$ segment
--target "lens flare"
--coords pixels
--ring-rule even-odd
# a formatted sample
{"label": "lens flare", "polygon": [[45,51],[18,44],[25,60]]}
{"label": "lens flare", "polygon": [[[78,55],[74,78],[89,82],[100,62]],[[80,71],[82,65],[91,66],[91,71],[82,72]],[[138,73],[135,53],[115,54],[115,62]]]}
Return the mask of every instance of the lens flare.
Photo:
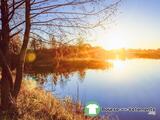
{"label": "lens flare", "polygon": [[34,62],[36,59],[36,54],[33,52],[29,53],[27,53],[26,56],[26,62]]}

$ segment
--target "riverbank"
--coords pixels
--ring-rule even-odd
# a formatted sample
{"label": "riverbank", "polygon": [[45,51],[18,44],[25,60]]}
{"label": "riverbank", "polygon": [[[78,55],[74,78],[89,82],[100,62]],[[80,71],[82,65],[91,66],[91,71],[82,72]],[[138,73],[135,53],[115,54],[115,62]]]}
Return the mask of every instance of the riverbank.
{"label": "riverbank", "polygon": [[[71,59],[76,61],[77,60],[85,60],[87,59],[92,60],[96,60],[103,61],[109,59],[132,59],[136,58],[151,59],[160,59],[160,49],[127,49],[123,48],[119,49],[106,50],[100,47],[92,47],[94,46],[87,47],[85,46],[81,48],[74,46],[76,47],[74,47],[69,46],[64,49],[60,48],[60,47],[56,49],[52,48],[48,49],[44,49],[35,51],[37,58],[36,60],[42,61],[46,61],[47,59],[54,60],[58,58],[59,59]],[[28,54],[30,52],[33,52],[33,50],[28,50]],[[59,52],[60,51],[62,52]]]}
{"label": "riverbank", "polygon": [[[37,86],[35,81],[26,80],[24,81],[23,82],[22,87],[17,100],[18,115],[16,115],[16,118],[18,118],[18,120],[92,120],[92,118],[86,117],[83,112],[83,108],[81,107],[80,103],[75,103],[70,99],[72,98],[66,98],[62,100],[59,99],[54,96],[50,93],[43,90],[43,89],[35,87]],[[8,119],[7,118],[7,114],[4,118],[6,120],[10,120]],[[94,120],[96,120],[95,118]]]}

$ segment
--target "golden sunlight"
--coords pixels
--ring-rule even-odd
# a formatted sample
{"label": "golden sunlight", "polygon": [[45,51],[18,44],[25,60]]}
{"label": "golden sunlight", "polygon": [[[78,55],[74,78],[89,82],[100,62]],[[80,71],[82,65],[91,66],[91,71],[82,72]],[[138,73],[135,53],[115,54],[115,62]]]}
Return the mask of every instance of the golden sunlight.
{"label": "golden sunlight", "polygon": [[123,48],[127,47],[125,41],[125,36],[122,34],[117,32],[113,32],[113,33],[108,34],[108,36],[104,36],[104,38],[106,38],[105,42],[106,42],[105,44],[107,45],[107,40],[108,38],[108,46],[106,46],[108,49],[116,49]]}
{"label": "golden sunlight", "polygon": [[124,61],[120,60],[116,60],[112,61],[114,68],[121,70],[124,69],[125,65]]}
{"label": "golden sunlight", "polygon": [[129,37],[129,34],[124,30],[114,29],[112,29],[108,31],[104,30],[105,31],[99,31],[97,34],[96,39],[100,45],[101,46],[106,49],[114,49],[127,48],[128,46],[128,41],[127,41]]}

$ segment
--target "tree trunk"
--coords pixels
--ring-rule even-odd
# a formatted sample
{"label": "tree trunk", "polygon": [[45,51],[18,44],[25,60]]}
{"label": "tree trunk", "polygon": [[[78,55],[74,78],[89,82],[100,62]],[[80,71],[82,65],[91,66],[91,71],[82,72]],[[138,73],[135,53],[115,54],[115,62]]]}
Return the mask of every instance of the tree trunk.
{"label": "tree trunk", "polygon": [[14,88],[12,95],[15,99],[16,100],[19,92],[20,90],[22,80],[23,76],[24,62],[23,60],[19,60],[19,63],[16,70],[16,77],[15,81]]}
{"label": "tree trunk", "polygon": [[10,35],[9,20],[8,22],[9,15],[8,4],[6,0],[1,0],[1,19],[2,23],[0,24],[2,24],[1,39],[2,39],[1,41],[0,56],[2,60],[2,72],[1,89],[1,109],[5,111],[9,110],[14,103],[13,104],[13,100],[11,94],[11,93],[13,89],[13,81],[11,72],[9,66],[9,59],[7,59],[9,54],[8,55],[9,51],[9,47]]}
{"label": "tree trunk", "polygon": [[15,105],[15,103],[13,99],[11,94],[13,90],[13,81],[12,74],[7,61],[8,61],[4,54],[3,53],[1,49],[0,50],[0,55],[2,66],[1,64],[2,68],[2,72],[1,75],[2,73],[1,84],[1,110],[3,111],[7,111]]}
{"label": "tree trunk", "polygon": [[25,59],[26,55],[27,47],[29,40],[30,30],[31,26],[30,19],[30,11],[31,7],[30,0],[25,0],[25,21],[26,19],[25,26],[25,31],[24,35],[23,44],[20,52],[19,63],[16,70],[16,78],[14,86],[13,97],[16,99],[20,90],[22,80],[24,67]]}
{"label": "tree trunk", "polygon": [[1,86],[1,107],[2,111],[7,111],[11,108],[13,107],[14,103],[13,98],[12,100],[11,90],[10,83],[8,79],[7,71],[4,69],[7,69],[3,67],[2,69],[2,73]]}

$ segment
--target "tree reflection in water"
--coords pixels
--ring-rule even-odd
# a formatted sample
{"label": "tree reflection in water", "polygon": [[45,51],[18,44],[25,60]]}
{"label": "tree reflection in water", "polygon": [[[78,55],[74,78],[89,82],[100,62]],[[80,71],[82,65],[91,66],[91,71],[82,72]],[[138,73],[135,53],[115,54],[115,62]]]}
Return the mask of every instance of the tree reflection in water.
{"label": "tree reflection in water", "polygon": [[[44,85],[45,83],[46,82],[51,84],[54,86],[58,85],[57,84],[57,82],[59,82],[61,87],[64,87],[70,79],[70,77],[77,73],[78,77],[78,78],[82,83],[85,77],[86,71],[86,70],[93,69],[100,70],[104,70],[112,68],[113,64],[105,61],[89,60],[85,60],[83,61],[61,61],[58,67],[56,67],[57,65],[53,63],[52,65],[44,64],[37,64],[27,65],[26,69],[25,70],[25,79],[29,79],[31,78],[37,81],[40,85]],[[50,77],[50,81],[48,81],[48,77]],[[54,90],[54,87],[53,88]]]}

